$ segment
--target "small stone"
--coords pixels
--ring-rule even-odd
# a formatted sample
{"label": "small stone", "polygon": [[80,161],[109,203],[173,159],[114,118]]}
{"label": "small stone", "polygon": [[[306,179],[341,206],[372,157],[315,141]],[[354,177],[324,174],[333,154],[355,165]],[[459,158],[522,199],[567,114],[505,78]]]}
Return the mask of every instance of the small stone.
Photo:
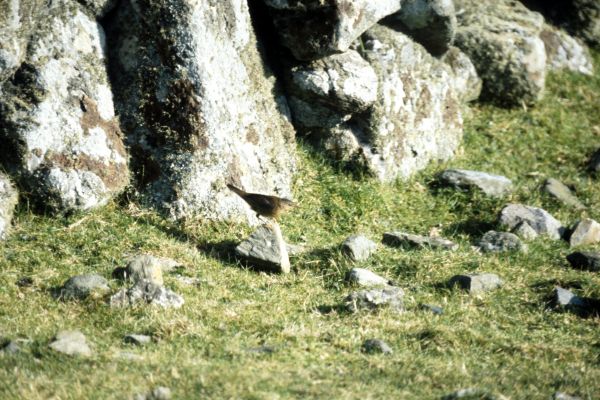
{"label": "small stone", "polygon": [[160,285],[157,285],[149,281],[141,280],[129,289],[122,289],[110,297],[110,307],[126,307],[131,306],[141,301],[153,305],[157,305],[166,308],[180,308],[184,303],[183,297]]}
{"label": "small stone", "polygon": [[487,195],[493,197],[502,197],[508,194],[512,191],[512,182],[507,178],[503,176],[490,174],[483,172],[467,170],[453,169],[449,169],[442,172],[439,177],[440,182],[445,185],[452,186],[458,189],[470,189],[477,188]]}
{"label": "small stone", "polygon": [[449,394],[442,397],[442,400],[456,400],[460,399],[469,400],[507,400],[506,396],[500,395],[495,395],[486,391],[482,389],[476,388],[465,388],[461,389]]}
{"label": "small stone", "polygon": [[555,287],[553,294],[553,301],[554,305],[567,308],[584,308],[588,305],[584,298],[577,296],[569,290],[559,287]]}
{"label": "small stone", "polygon": [[555,392],[552,397],[552,400],[582,400],[582,398],[577,396],[573,396],[562,392]]}
{"label": "small stone", "polygon": [[429,237],[411,234],[403,232],[387,232],[389,233],[384,233],[382,242],[387,245],[399,247],[416,247],[425,248],[429,247],[433,249],[454,250],[458,249],[458,244],[446,239],[438,237]]}
{"label": "small stone", "polygon": [[500,214],[499,221],[500,225],[507,227],[509,231],[515,229],[520,223],[525,222],[539,235],[546,235],[553,239],[560,239],[566,230],[562,224],[546,211],[540,208],[527,206],[520,204],[509,204],[503,208]]}
{"label": "small stone", "polygon": [[32,278],[30,277],[24,276],[26,277],[21,277],[16,281],[16,285],[20,287],[28,287],[32,286],[34,282]]}
{"label": "small stone", "polygon": [[557,180],[552,178],[548,178],[544,183],[543,190],[564,204],[572,207],[579,210],[586,208],[574,194],[571,191],[568,187],[561,182]]}
{"label": "small stone", "polygon": [[394,352],[389,345],[385,341],[378,339],[367,339],[362,345],[362,351],[369,354],[379,353],[386,354],[391,354]]}
{"label": "small stone", "polygon": [[152,338],[151,337],[147,335],[137,334],[129,334],[124,336],[124,342],[140,346],[145,345],[151,342]]}
{"label": "small stone", "polygon": [[101,292],[110,290],[106,279],[96,274],[85,274],[72,277],[68,279],[59,291],[58,297],[64,299],[84,299],[94,292]]}
{"label": "small stone", "polygon": [[539,235],[527,222],[523,221],[519,223],[518,223],[512,231],[515,234],[524,240],[532,240],[538,237]]}
{"label": "small stone", "polygon": [[495,289],[501,286],[504,282],[495,274],[485,273],[483,274],[476,274],[456,275],[451,278],[449,282],[450,287],[457,285],[473,294],[481,293]]}
{"label": "small stone", "polygon": [[275,272],[286,273],[290,273],[290,264],[285,242],[281,233],[280,226],[276,223],[268,223],[259,227],[249,238],[238,245],[235,250],[236,254],[251,263]]}
{"label": "small stone", "polygon": [[74,356],[90,356],[92,353],[90,348],[87,343],[86,338],[80,331],[60,331],[56,336],[54,341],[49,346],[54,350],[61,353]]}
{"label": "small stone", "polygon": [[369,240],[366,236],[362,235],[352,235],[345,240],[342,245],[342,250],[348,257],[354,261],[364,261],[376,250],[377,246],[373,241]]}
{"label": "small stone", "polygon": [[404,292],[402,289],[395,287],[389,287],[385,288],[366,290],[352,293],[346,297],[344,303],[347,310],[354,313],[363,310],[376,310],[384,307],[388,307],[394,311],[399,312],[403,312],[403,300]]}
{"label": "small stone", "polygon": [[172,398],[172,394],[170,388],[160,386],[155,388],[151,391],[145,394],[137,394],[134,396],[134,400],[169,400]]}
{"label": "small stone", "polygon": [[420,307],[423,310],[429,311],[432,313],[436,315],[442,315],[443,313],[443,308],[439,306],[432,305],[426,304],[421,304]]}
{"label": "small stone", "polygon": [[137,256],[129,261],[123,272],[124,274],[123,278],[131,281],[135,283],[141,280],[146,280],[156,284],[157,285],[163,285],[163,268],[160,259],[151,255],[146,254],[144,255]]}
{"label": "small stone", "polygon": [[391,285],[390,281],[376,274],[369,270],[361,268],[353,268],[347,272],[346,276],[346,280],[352,283],[356,284],[360,286],[382,286]]}
{"label": "small stone", "polygon": [[596,243],[600,241],[600,224],[592,219],[587,218],[578,222],[573,228],[569,241],[571,247],[583,245]]}
{"label": "small stone", "polygon": [[17,342],[13,340],[11,340],[1,345],[0,346],[0,352],[6,354],[15,354],[21,351],[21,348]]}
{"label": "small stone", "polygon": [[600,271],[600,252],[575,252],[568,255],[567,259],[573,268],[592,271],[596,272]]}
{"label": "small stone", "polygon": [[306,253],[307,249],[307,247],[301,244],[296,244],[286,243],[286,249],[288,253],[288,256],[292,257],[301,255],[302,254]]}
{"label": "small stone", "polygon": [[517,251],[527,252],[527,245],[523,244],[517,235],[507,232],[489,231],[483,235],[478,244],[483,252],[494,252]]}

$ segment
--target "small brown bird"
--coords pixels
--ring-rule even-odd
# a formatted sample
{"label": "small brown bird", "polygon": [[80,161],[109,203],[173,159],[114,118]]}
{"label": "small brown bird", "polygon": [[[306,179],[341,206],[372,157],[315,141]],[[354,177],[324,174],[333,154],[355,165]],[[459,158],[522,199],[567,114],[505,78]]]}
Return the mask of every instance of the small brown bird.
{"label": "small brown bird", "polygon": [[280,213],[293,206],[295,206],[295,203],[288,199],[275,196],[255,193],[249,193],[230,184],[226,186],[241,197],[257,214],[257,216],[262,216],[276,219],[280,214]]}

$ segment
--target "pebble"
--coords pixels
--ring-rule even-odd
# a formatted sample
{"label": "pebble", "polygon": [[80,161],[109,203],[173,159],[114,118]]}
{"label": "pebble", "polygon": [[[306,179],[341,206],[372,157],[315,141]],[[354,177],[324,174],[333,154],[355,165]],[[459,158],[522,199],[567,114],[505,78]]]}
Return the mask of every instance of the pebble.
{"label": "pebble", "polygon": [[363,261],[367,259],[376,250],[377,246],[375,243],[363,235],[350,235],[342,244],[342,252],[352,260],[355,261]]}
{"label": "pebble", "polygon": [[74,356],[81,356],[85,357],[90,356],[92,352],[88,344],[85,336],[80,331],[74,330],[76,331],[61,331],[56,334],[54,341],[50,343],[49,347],[54,350],[61,353]]}
{"label": "pebble", "polygon": [[486,273],[481,274],[476,274],[454,275],[449,281],[449,286],[452,287],[457,285],[466,290],[472,294],[480,293],[492,290],[500,287],[504,283],[496,274]]}

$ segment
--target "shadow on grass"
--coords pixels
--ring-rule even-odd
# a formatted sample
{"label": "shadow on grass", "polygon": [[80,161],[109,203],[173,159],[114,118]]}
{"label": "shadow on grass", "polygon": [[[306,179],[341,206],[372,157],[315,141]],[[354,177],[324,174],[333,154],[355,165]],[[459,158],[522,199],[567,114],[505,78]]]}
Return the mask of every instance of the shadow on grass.
{"label": "shadow on grass", "polygon": [[468,219],[457,222],[450,225],[446,230],[455,232],[462,233],[474,238],[478,238],[487,232],[496,228],[496,224],[489,221],[484,221],[479,219],[473,218],[468,218]]}

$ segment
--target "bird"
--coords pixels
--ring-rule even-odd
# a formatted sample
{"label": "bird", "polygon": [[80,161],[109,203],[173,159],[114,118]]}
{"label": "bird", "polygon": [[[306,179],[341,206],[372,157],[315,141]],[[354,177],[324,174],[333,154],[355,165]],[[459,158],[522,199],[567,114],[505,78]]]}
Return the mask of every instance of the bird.
{"label": "bird", "polygon": [[294,202],[286,198],[282,198],[275,196],[256,193],[249,193],[231,184],[227,184],[227,187],[238,195],[250,206],[252,210],[256,212],[257,217],[263,216],[268,218],[272,218],[276,220],[281,213],[291,207],[295,206]]}

